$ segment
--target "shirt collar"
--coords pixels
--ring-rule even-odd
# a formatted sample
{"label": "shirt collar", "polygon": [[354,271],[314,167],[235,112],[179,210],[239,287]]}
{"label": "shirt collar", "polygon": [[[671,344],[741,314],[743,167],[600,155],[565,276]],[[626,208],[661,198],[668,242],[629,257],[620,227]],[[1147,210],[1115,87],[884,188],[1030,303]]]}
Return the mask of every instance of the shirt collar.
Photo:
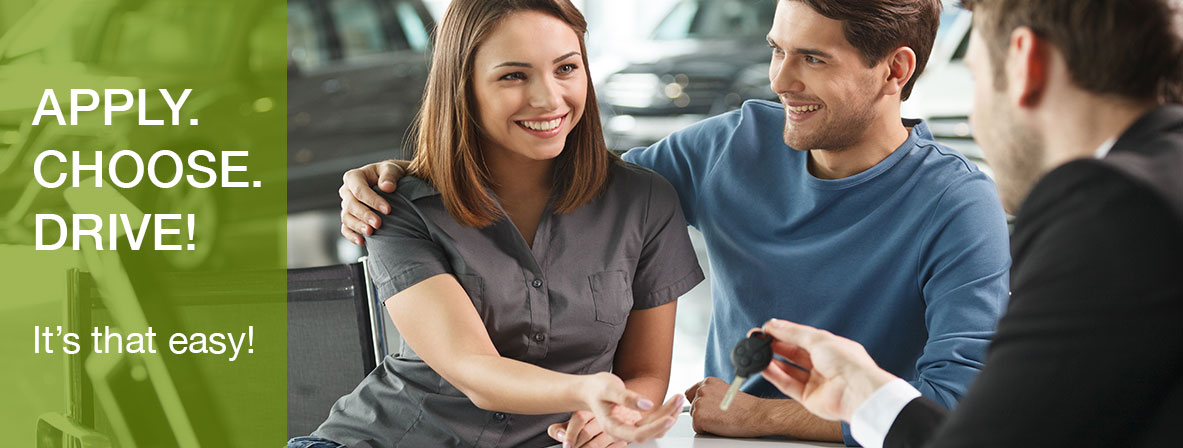
{"label": "shirt collar", "polygon": [[1117,136],[1111,137],[1102,143],[1094,152],[1095,158],[1100,159],[1104,158],[1112,149],[1117,140]]}

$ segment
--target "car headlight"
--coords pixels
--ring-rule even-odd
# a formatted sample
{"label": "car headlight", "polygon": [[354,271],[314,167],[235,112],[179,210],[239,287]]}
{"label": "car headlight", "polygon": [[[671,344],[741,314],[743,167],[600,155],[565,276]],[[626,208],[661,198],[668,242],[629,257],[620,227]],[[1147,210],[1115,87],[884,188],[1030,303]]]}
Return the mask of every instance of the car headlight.
{"label": "car headlight", "polygon": [[649,73],[618,73],[609,77],[605,85],[604,96],[611,105],[634,108],[646,108],[670,103],[670,98],[666,92],[668,86],[663,84],[657,75]]}

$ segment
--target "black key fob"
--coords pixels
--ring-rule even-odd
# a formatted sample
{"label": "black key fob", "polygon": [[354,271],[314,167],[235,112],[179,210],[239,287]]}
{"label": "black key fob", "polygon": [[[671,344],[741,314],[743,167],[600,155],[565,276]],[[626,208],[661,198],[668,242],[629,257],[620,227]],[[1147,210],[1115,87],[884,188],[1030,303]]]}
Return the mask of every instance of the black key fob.
{"label": "black key fob", "polygon": [[761,332],[755,332],[735,345],[731,353],[731,361],[736,370],[736,376],[746,378],[762,371],[770,364],[773,355],[771,347],[772,338]]}

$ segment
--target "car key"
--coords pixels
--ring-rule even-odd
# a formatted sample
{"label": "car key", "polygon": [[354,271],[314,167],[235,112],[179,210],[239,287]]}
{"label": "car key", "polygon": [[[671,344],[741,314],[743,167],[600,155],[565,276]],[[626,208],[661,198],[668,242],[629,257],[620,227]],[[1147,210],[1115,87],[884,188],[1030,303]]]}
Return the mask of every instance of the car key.
{"label": "car key", "polygon": [[736,370],[736,375],[720,405],[721,410],[726,411],[730,405],[739,388],[748,377],[764,370],[769,364],[772,358],[771,337],[758,331],[738,342],[731,352],[731,360]]}

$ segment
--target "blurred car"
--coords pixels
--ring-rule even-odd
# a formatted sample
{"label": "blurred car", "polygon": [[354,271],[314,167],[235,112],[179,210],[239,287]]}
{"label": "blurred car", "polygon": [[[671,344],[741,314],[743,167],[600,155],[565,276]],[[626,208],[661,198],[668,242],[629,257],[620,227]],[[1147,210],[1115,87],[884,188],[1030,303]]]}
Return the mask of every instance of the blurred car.
{"label": "blurred car", "polygon": [[[673,132],[703,119],[735,109],[748,99],[778,100],[769,88],[768,74],[771,54],[765,41],[775,10],[776,0],[682,0],[676,4],[659,24],[648,41],[636,45],[632,55],[633,61],[607,78],[599,89],[600,104],[605,116],[605,132],[610,148],[621,150],[650,145]],[[937,140],[963,153],[989,173],[980,150],[973,141],[968,119],[972,106],[972,81],[963,61],[973,15],[950,1],[945,1],[934,47],[924,73],[917,81],[910,99],[902,104],[902,116],[925,118]]]}
{"label": "blurred car", "polygon": [[924,118],[936,140],[959,151],[972,160],[989,175],[993,173],[986,164],[982,151],[973,140],[973,134],[969,121],[973,98],[973,81],[964,60],[972,26],[972,13],[957,6],[955,2],[946,2],[935,44],[925,71],[915,84],[911,98],[902,105],[902,116]]}
{"label": "blurred car", "polygon": [[598,91],[599,101],[604,114],[605,134],[610,148],[621,150],[652,144],[672,132],[708,117],[738,108],[744,100],[755,98],[775,100],[776,96],[769,90],[768,73],[770,54],[765,37],[771,26],[777,0],[682,0],[675,4],[656,27],[649,40],[637,44],[630,53],[632,61],[626,67],[607,77]]}
{"label": "blurred car", "polygon": [[312,210],[337,210],[340,200],[337,194],[343,171],[378,160],[411,157],[405,146],[405,135],[418,109],[428,70],[430,35],[436,24],[422,0],[288,0],[288,213]]}

